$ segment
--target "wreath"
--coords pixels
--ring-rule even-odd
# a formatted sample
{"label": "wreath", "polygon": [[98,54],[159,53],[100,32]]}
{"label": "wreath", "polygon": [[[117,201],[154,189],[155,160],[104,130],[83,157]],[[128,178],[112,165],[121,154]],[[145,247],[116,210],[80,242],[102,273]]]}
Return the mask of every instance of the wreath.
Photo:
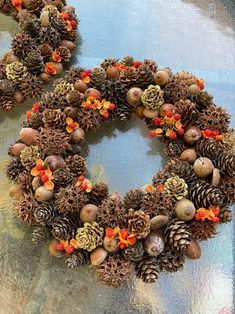
{"label": "wreath", "polygon": [[40,97],[43,91],[43,84],[48,84],[54,75],[59,75],[63,70],[63,65],[69,62],[71,58],[71,53],[74,49],[78,41],[77,27],[78,23],[74,8],[66,5],[65,0],[0,0],[0,12],[4,14],[12,16],[19,24],[21,31],[15,35],[12,41],[12,50],[5,55],[0,61],[0,108],[6,111],[12,110],[16,103],[20,103],[29,98],[36,98]]}
{"label": "wreath", "polygon": [[[43,94],[40,102],[32,105],[32,110],[26,113],[27,118],[20,132],[20,139],[10,147],[9,151],[12,158],[6,168],[7,177],[15,183],[11,190],[11,196],[15,198],[14,213],[21,222],[34,228],[32,239],[36,245],[42,245],[49,241],[49,251],[51,255],[64,258],[68,267],[75,268],[85,264],[92,264],[98,281],[108,286],[119,287],[127,283],[135,273],[146,283],[156,282],[160,272],[174,272],[182,270],[186,258],[196,259],[201,257],[200,241],[206,240],[216,235],[218,223],[226,223],[231,221],[232,213],[229,207],[235,200],[235,171],[234,136],[229,127],[229,114],[223,109],[215,105],[212,97],[204,88],[204,82],[189,72],[180,72],[175,74],[168,68],[159,69],[155,61],[145,59],[142,63],[127,55],[123,60],[113,59],[106,59],[97,67],[91,70],[79,67],[73,68],[66,72],[65,78],[55,81],[54,91]],[[129,190],[123,198],[117,193],[111,194],[104,182],[92,183],[86,168],[86,161],[82,155],[82,143],[87,132],[94,132],[108,120],[119,119],[124,123],[129,121],[132,116],[142,119],[149,129],[149,135],[154,141],[158,139],[164,142],[169,159],[164,168],[155,174],[151,184]]]}

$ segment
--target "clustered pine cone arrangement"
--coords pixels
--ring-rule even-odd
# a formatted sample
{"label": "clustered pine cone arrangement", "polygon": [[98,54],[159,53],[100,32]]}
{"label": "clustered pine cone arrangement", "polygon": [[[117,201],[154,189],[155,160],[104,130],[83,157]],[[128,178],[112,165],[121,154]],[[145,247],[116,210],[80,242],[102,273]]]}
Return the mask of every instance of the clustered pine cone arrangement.
{"label": "clustered pine cone arrangement", "polygon": [[[229,223],[232,219],[232,212],[229,208],[235,201],[235,157],[233,149],[234,145],[230,145],[232,133],[228,128],[229,115],[222,109],[213,103],[213,97],[205,91],[203,81],[188,72],[172,73],[169,68],[159,70],[157,64],[151,60],[137,61],[128,56],[122,60],[114,59],[105,59],[100,66],[92,70],[81,68],[72,68],[66,73],[65,78],[56,82],[54,91],[43,94],[41,100],[32,106],[32,111],[27,112],[27,119],[21,131],[19,140],[9,148],[9,152],[12,158],[6,168],[7,177],[15,183],[10,193],[15,199],[14,213],[23,224],[35,226],[32,239],[36,246],[48,241],[50,254],[64,258],[68,267],[75,268],[85,264],[92,264],[98,281],[108,286],[119,287],[127,283],[135,274],[146,283],[155,282],[161,272],[174,272],[182,270],[186,258],[195,259],[200,258],[201,252],[199,242],[216,236],[218,223]],[[134,115],[143,120],[149,128],[149,135],[153,138],[157,137],[166,143],[166,153],[170,158],[164,167],[153,176],[152,183],[143,187],[131,189],[122,197],[117,193],[110,193],[107,185],[102,182],[94,184],[90,181],[86,161],[81,154],[81,144],[87,132],[95,132],[105,121],[117,119],[123,122],[128,120]],[[25,71],[24,66],[19,65],[13,75],[24,79]],[[44,59],[50,50],[44,43]],[[57,16],[55,9],[51,8],[52,16]],[[54,20],[53,25],[60,25],[60,20]],[[207,117],[217,118],[212,124]],[[201,126],[197,121],[203,121]]]}
{"label": "clustered pine cone arrangement", "polygon": [[71,60],[71,54],[78,42],[78,37],[77,30],[78,20],[73,7],[66,5],[65,1],[59,0],[25,0],[21,1],[7,0],[0,0],[0,13],[12,16],[18,23],[20,27],[20,32],[15,35],[12,42],[12,50],[4,55],[0,62],[0,109],[8,111],[14,107],[16,103],[20,103],[29,98],[39,98],[43,91],[43,85],[49,83],[52,77],[60,74],[63,70],[63,65]]}

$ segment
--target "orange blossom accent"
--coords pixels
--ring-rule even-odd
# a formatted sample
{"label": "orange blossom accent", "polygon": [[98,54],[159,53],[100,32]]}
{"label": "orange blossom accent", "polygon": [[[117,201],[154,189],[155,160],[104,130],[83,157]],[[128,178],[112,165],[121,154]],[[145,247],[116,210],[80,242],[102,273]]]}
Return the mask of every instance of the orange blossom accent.
{"label": "orange blossom accent", "polygon": [[79,127],[79,125],[76,121],[75,123],[72,118],[68,117],[66,119],[67,126],[66,127],[66,131],[69,133],[71,133]]}

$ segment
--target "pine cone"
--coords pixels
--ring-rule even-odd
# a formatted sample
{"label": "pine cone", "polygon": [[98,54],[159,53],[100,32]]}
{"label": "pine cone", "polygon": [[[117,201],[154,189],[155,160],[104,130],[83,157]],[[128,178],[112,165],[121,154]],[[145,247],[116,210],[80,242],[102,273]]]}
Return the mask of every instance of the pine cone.
{"label": "pine cone", "polygon": [[34,39],[37,40],[39,35],[40,29],[40,23],[38,19],[33,16],[29,16],[26,18],[21,18],[19,21],[19,25],[22,31]]}
{"label": "pine cone", "polygon": [[36,208],[34,213],[34,217],[36,222],[43,226],[48,225],[48,226],[55,222],[59,215],[57,211],[55,210],[54,205],[52,202],[41,202]]}
{"label": "pine cone", "polygon": [[79,248],[81,248],[88,251],[91,251],[103,243],[104,229],[97,224],[96,222],[91,222],[93,223],[86,223],[85,222],[84,227],[80,228],[77,230],[76,239],[78,243]]}
{"label": "pine cone", "polygon": [[165,192],[176,200],[179,200],[187,196],[188,192],[188,186],[184,180],[177,176],[173,176],[173,177],[168,178],[164,185],[164,190]]}
{"label": "pine cone", "polygon": [[167,242],[170,246],[178,251],[184,251],[187,247],[189,244],[191,239],[190,238],[191,234],[189,230],[188,225],[183,221],[179,221],[181,220],[173,219],[167,226],[165,230],[165,238]]}
{"label": "pine cone", "polygon": [[174,104],[174,112],[180,114],[181,116],[181,121],[182,123],[186,123],[188,125],[192,125],[198,119],[199,113],[196,108],[196,105],[188,99],[184,100],[180,99],[182,100],[180,100]]}
{"label": "pine cone", "polygon": [[59,212],[64,213],[79,213],[79,212],[84,205],[88,202],[88,197],[86,194],[86,192],[82,191],[75,187],[71,186],[67,186],[66,188],[61,188],[59,192],[56,194],[55,207]]}
{"label": "pine cone", "polygon": [[233,177],[229,177],[225,176],[224,178],[220,179],[219,189],[225,194],[228,200],[228,203],[231,204],[235,203],[235,178]]}
{"label": "pine cone", "polygon": [[181,154],[186,148],[185,143],[183,141],[179,140],[175,141],[172,141],[168,142],[166,150],[167,155],[171,157],[179,157]]}
{"label": "pine cone", "polygon": [[65,161],[67,165],[67,166],[71,172],[71,174],[75,177],[77,177],[81,175],[85,172],[87,164],[85,159],[83,157],[76,155],[72,155],[74,156],[69,156]]}
{"label": "pine cone", "polygon": [[156,62],[154,60],[150,59],[144,59],[143,65],[146,66],[148,66],[154,74],[155,72],[156,74],[158,67],[158,66]]}
{"label": "pine cone", "polygon": [[179,80],[173,79],[171,79],[168,84],[164,87],[164,97],[165,103],[170,103],[174,104],[182,99],[182,100],[186,100],[189,96],[189,91],[188,86]]}
{"label": "pine cone", "polygon": [[170,171],[172,176],[177,176],[181,178],[190,186],[198,180],[198,179],[194,172],[192,167],[189,163],[185,161],[178,160],[175,162],[173,162],[170,168],[169,173]]}
{"label": "pine cone", "polygon": [[79,107],[77,119],[80,127],[81,128],[86,132],[89,130],[94,130],[100,127],[101,119],[101,117],[98,111],[93,109],[89,109],[82,107],[80,109]]}
{"label": "pine cone", "polygon": [[99,67],[93,69],[90,75],[91,79],[91,84],[95,87],[99,89],[104,83],[106,79],[106,73],[104,69]]}
{"label": "pine cone", "polygon": [[97,206],[100,206],[103,200],[107,199],[109,194],[108,187],[105,183],[98,183],[93,186],[91,192],[89,194],[89,203],[93,204]]}
{"label": "pine cone", "polygon": [[181,252],[176,251],[176,250],[169,247],[166,247],[162,253],[158,255],[157,260],[159,264],[160,268],[161,271],[166,272],[171,272],[169,273],[180,271],[183,269],[183,265],[185,261],[185,257],[183,253]]}
{"label": "pine cone", "polygon": [[135,210],[136,210],[140,209],[143,197],[144,197],[144,193],[141,189],[135,188],[126,193],[123,199],[123,202],[126,209],[130,209],[131,208]]}
{"label": "pine cone", "polygon": [[77,214],[73,215],[72,215],[61,217],[59,217],[52,225],[52,233],[55,238],[61,240],[68,240],[74,238],[76,234],[77,228],[80,227],[80,223],[79,218]]}
{"label": "pine cone", "polygon": [[226,207],[221,209],[220,210],[219,215],[220,223],[227,223],[232,221],[232,215],[233,217],[232,211],[228,208],[230,207]]}
{"label": "pine cone", "polygon": [[170,217],[171,217],[174,210],[173,200],[172,199],[168,194],[161,192],[157,189],[152,192],[146,193],[143,198],[141,208],[142,212],[143,211],[152,218],[157,215],[166,215]]}
{"label": "pine cone", "polygon": [[84,101],[84,94],[83,94],[76,90],[74,90],[70,91],[66,96],[66,100],[67,98],[68,105],[72,107],[80,110],[81,105]]}
{"label": "pine cone", "polygon": [[55,50],[56,53],[60,55],[61,59],[62,64],[63,63],[67,63],[71,60],[71,56],[72,56],[70,51],[67,47],[63,46],[61,46]]}
{"label": "pine cone", "polygon": [[7,165],[5,171],[7,176],[9,180],[13,181],[17,181],[16,180],[19,175],[24,169],[22,164],[21,163],[20,158],[15,157],[11,159],[11,160]]}
{"label": "pine cone", "polygon": [[43,43],[45,44],[41,44],[38,48],[38,51],[39,49],[41,55],[43,58],[44,62],[48,62],[51,58],[52,57],[53,49],[49,44],[50,43]]}
{"label": "pine cone", "polygon": [[164,184],[165,183],[167,179],[171,177],[171,173],[170,172],[166,170],[162,170],[162,171],[157,172],[154,176],[152,180],[153,185],[156,187],[161,184]]}
{"label": "pine cone", "polygon": [[183,72],[178,72],[172,77],[175,79],[181,82],[189,87],[190,85],[198,83],[197,82],[198,78],[196,76],[189,72],[181,71]]}
{"label": "pine cone", "polygon": [[34,75],[28,74],[21,80],[19,88],[20,90],[20,91],[25,98],[39,98],[42,94],[43,90],[42,88],[42,84],[38,77]]}
{"label": "pine cone", "polygon": [[69,169],[65,167],[66,168],[60,168],[56,169],[53,173],[54,180],[56,188],[63,187],[65,187],[72,182],[74,178]]}
{"label": "pine cone", "polygon": [[38,227],[34,229],[32,233],[32,242],[37,245],[41,245],[45,243],[49,238],[49,232],[47,228],[45,227]]}
{"label": "pine cone", "polygon": [[27,72],[27,68],[23,65],[24,64],[18,61],[14,61],[16,62],[11,63],[6,66],[6,71],[7,79],[10,80],[16,81],[18,80],[22,80],[25,76],[26,78]]}
{"label": "pine cone", "polygon": [[55,6],[60,12],[65,5],[66,5],[65,0],[46,0],[46,4]]}
{"label": "pine cone", "polygon": [[52,27],[48,27],[50,28],[41,28],[39,35],[39,40],[41,44],[44,44],[49,43],[52,47],[54,49],[60,46],[61,40],[61,36],[59,32],[54,28]]}
{"label": "pine cone", "polygon": [[66,116],[64,112],[60,112],[62,111],[59,109],[46,109],[43,113],[43,120],[45,128],[52,128],[62,130],[65,128],[66,124]]}
{"label": "pine cone", "polygon": [[126,66],[127,66],[131,67],[134,63],[134,58],[130,56],[127,56],[123,58],[120,62],[122,64]]}
{"label": "pine cone", "polygon": [[100,88],[101,96],[107,100],[113,103],[117,106],[126,103],[126,99],[127,87],[122,84],[119,80],[117,81],[112,81],[106,80]]}
{"label": "pine cone", "polygon": [[54,93],[49,92],[42,95],[42,102],[45,109],[58,109],[58,107],[62,109],[61,110],[68,106],[69,105],[68,102],[66,95],[63,96],[57,95]]}
{"label": "pine cone", "polygon": [[4,79],[0,80],[0,95],[9,96],[10,96],[14,95],[15,89],[16,91],[16,86],[13,81],[11,81],[7,79]]}
{"label": "pine cone", "polygon": [[200,221],[192,220],[187,223],[189,230],[193,238],[200,241],[204,241],[210,238],[211,238],[215,237],[216,233],[216,224],[213,222],[208,220]]}
{"label": "pine cone", "polygon": [[151,257],[147,257],[138,263],[136,269],[137,273],[137,277],[141,278],[145,283],[155,283],[158,278],[159,273],[160,271],[158,263],[156,259],[156,258]]}
{"label": "pine cone", "polygon": [[40,158],[40,154],[39,150],[37,146],[30,146],[25,148],[21,151],[20,158],[22,164],[27,170],[31,170],[34,166],[35,165],[37,160]]}
{"label": "pine cone", "polygon": [[43,125],[43,123],[42,119],[43,115],[40,113],[31,113],[31,114],[27,122],[28,122],[29,127],[36,129],[37,129]]}
{"label": "pine cone", "polygon": [[54,28],[60,35],[62,39],[67,37],[67,28],[66,24],[64,20],[58,17],[53,17],[51,20],[50,26]]}
{"label": "pine cone", "polygon": [[128,229],[129,233],[134,234],[137,239],[146,238],[150,231],[150,219],[149,215],[145,214],[142,210],[135,211],[134,209],[129,209],[129,211],[127,217],[127,231]]}
{"label": "pine cone", "polygon": [[126,105],[122,105],[117,108],[117,116],[121,122],[125,122],[130,120],[134,111],[134,107],[128,104],[124,104]]}
{"label": "pine cone", "polygon": [[39,14],[44,6],[44,1],[42,0],[26,0],[25,2],[24,0],[24,5],[28,10],[30,13]]}
{"label": "pine cone", "polygon": [[30,193],[25,193],[21,195],[21,196],[14,205],[14,209],[16,217],[24,224],[29,225],[33,224],[35,222],[34,218],[34,214],[36,206],[37,206],[37,202],[35,201],[33,193],[32,192]]}
{"label": "pine cone", "polygon": [[104,60],[101,64],[100,66],[105,70],[107,70],[108,67],[113,66],[117,63],[118,63],[119,60],[115,58],[110,58],[108,59],[104,59]]}
{"label": "pine cone", "polygon": [[143,89],[147,88],[149,85],[154,84],[154,74],[152,70],[152,66],[149,65],[145,63],[141,64],[137,70],[136,77],[136,87],[139,87]]}
{"label": "pine cone", "polygon": [[161,86],[155,85],[157,86],[151,85],[150,85],[143,93],[141,97],[142,102],[144,106],[148,109],[152,109],[154,110],[159,109],[164,102],[163,94],[164,94],[160,87]]}
{"label": "pine cone", "polygon": [[78,249],[80,250],[77,250],[73,253],[72,254],[67,256],[65,261],[68,267],[73,269],[76,268],[77,268],[82,265],[87,264],[90,262],[89,253],[84,250]]}
{"label": "pine cone", "polygon": [[206,91],[200,91],[202,92],[195,94],[197,95],[191,96],[191,101],[196,104],[196,109],[200,112],[201,112],[206,109],[212,105],[213,105],[213,96],[211,95]]}
{"label": "pine cone", "polygon": [[44,67],[44,64],[43,59],[40,53],[36,50],[34,51],[30,51],[25,58],[23,62],[26,67],[27,67],[28,71],[32,74],[37,74],[37,75],[41,73]]}
{"label": "pine cone", "polygon": [[33,178],[30,173],[31,172],[26,171],[22,171],[18,176],[16,182],[20,184],[22,188],[25,193],[28,193],[32,192],[32,182]]}
{"label": "pine cone", "polygon": [[62,96],[63,95],[67,95],[69,92],[74,90],[74,88],[73,84],[64,82],[61,83],[57,84],[56,85],[54,91],[55,94],[58,95]]}
{"label": "pine cone", "polygon": [[228,132],[228,133],[223,134],[224,138],[223,142],[228,151],[235,151],[235,138],[234,131],[230,129]]}
{"label": "pine cone", "polygon": [[0,96],[0,108],[2,108],[2,110],[7,111],[8,111],[12,110],[15,106],[14,102],[13,104],[13,99],[9,96]]}
{"label": "pine cone", "polygon": [[130,280],[134,270],[133,263],[130,261],[119,255],[112,255],[114,256],[109,256],[105,259],[103,263],[102,263],[96,267],[96,275],[97,281],[107,286],[112,286],[110,287],[118,288],[124,285]]}
{"label": "pine cone", "polygon": [[71,67],[67,72],[66,70],[65,79],[68,83],[70,83],[74,84],[76,81],[81,79],[81,74],[84,70],[84,68],[78,67],[74,68],[76,67]]}
{"label": "pine cone", "polygon": [[143,245],[141,241],[137,241],[134,245],[128,246],[130,247],[125,248],[124,252],[124,256],[129,260],[135,262],[142,260],[145,252],[144,251]]}
{"label": "pine cone", "polygon": [[71,155],[79,155],[81,154],[81,150],[82,150],[80,145],[76,144],[71,144],[69,148],[63,153],[63,157],[65,158],[70,156]]}
{"label": "pine cone", "polygon": [[59,132],[59,131],[51,129],[44,129],[42,128],[36,140],[37,144],[40,150],[41,151],[48,155],[59,155],[66,151],[70,146],[69,141],[69,137],[67,134]]}
{"label": "pine cone", "polygon": [[137,74],[137,72],[135,68],[128,66],[125,70],[120,72],[120,76],[119,79],[123,85],[124,85],[130,88],[132,86],[136,86]]}
{"label": "pine cone", "polygon": [[36,49],[36,45],[33,39],[28,35],[24,33],[17,33],[14,37],[12,41],[12,47],[13,53],[17,56],[23,61],[30,51],[35,51]]}
{"label": "pine cone", "polygon": [[6,68],[7,64],[5,60],[1,59],[0,60],[0,78],[1,80],[6,78]]}

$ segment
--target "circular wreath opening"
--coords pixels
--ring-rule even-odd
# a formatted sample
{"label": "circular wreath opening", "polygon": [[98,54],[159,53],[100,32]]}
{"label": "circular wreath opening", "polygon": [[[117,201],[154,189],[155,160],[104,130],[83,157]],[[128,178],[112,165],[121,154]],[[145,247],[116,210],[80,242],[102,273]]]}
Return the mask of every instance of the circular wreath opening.
{"label": "circular wreath opening", "polygon": [[[125,284],[135,275],[147,283],[155,282],[160,272],[174,272],[182,270],[186,258],[196,259],[201,257],[200,242],[216,236],[218,223],[226,223],[232,220],[232,211],[228,207],[234,203],[235,171],[234,137],[229,125],[230,116],[224,109],[215,105],[212,97],[204,88],[203,80],[188,72],[173,73],[169,68],[158,69],[156,62],[147,59],[140,63],[129,56],[121,60],[115,59],[105,59],[100,66],[93,69],[73,68],[66,72],[65,78],[56,81],[54,91],[43,94],[41,100],[33,105],[31,110],[26,113],[26,121],[20,132],[20,139],[10,147],[9,152],[12,157],[6,169],[7,177],[15,183],[10,193],[15,199],[14,213],[21,222],[34,228],[32,239],[37,246],[49,242],[50,255],[63,257],[68,267],[77,268],[84,264],[92,264],[98,281],[108,286],[119,287]],[[81,148],[87,132],[94,132],[107,121],[117,119],[127,123],[134,114],[146,123],[153,141],[160,140],[166,145],[165,153],[169,158],[164,168],[154,174],[151,184],[147,184],[143,187],[135,187],[126,193],[123,198],[117,193],[110,193],[107,185],[102,182],[95,184],[91,182]]]}

